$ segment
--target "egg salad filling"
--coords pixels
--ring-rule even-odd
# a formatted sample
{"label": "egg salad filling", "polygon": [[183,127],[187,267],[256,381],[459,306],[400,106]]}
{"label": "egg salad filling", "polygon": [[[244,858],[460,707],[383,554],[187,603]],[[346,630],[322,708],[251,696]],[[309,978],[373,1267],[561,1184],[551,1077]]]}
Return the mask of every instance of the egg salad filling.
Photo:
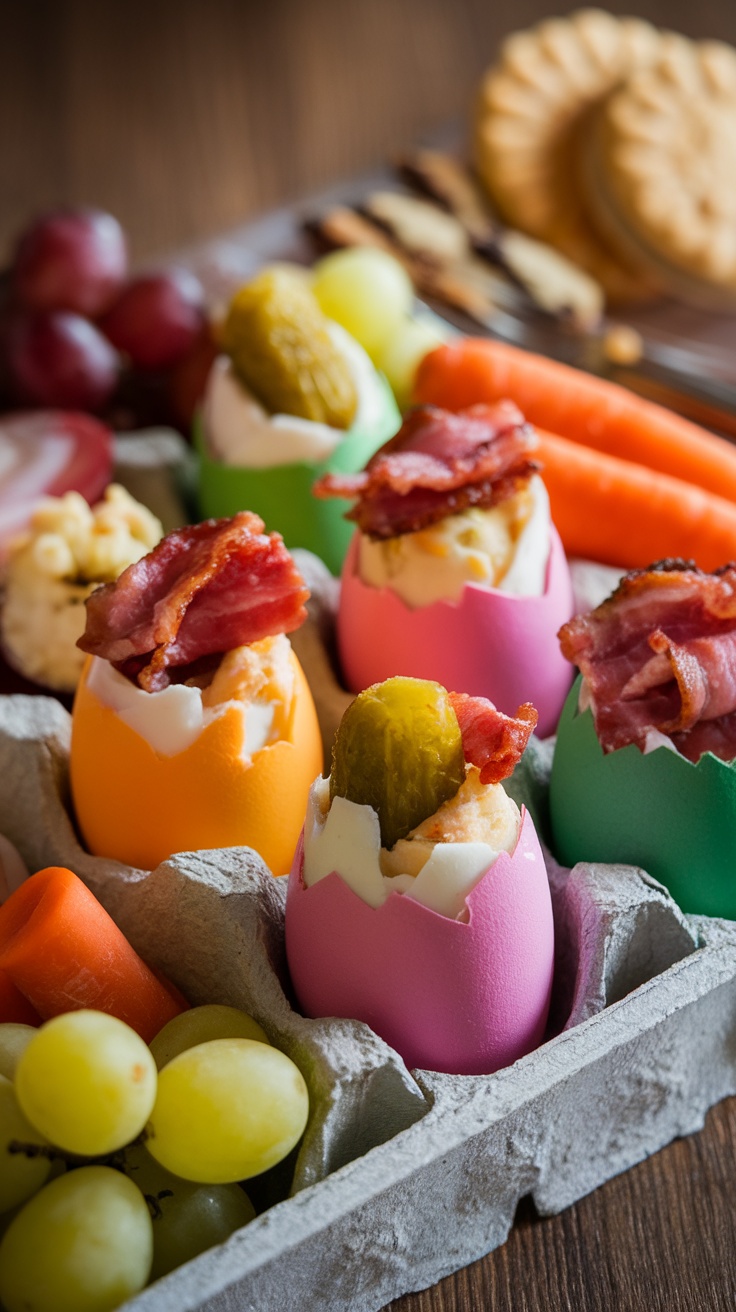
{"label": "egg salad filling", "polygon": [[374,808],[335,795],[330,805],[329,779],[319,778],[311,789],[304,831],[304,883],[308,887],[336,871],[367,904],[378,908],[393,892],[403,893],[442,915],[455,919],[467,919],[466,897],[502,851],[513,852],[520,833],[522,815],[501,784],[481,785],[477,767],[470,765],[457,793],[389,850],[381,846],[379,818]]}
{"label": "egg salad filling", "polygon": [[535,475],[519,492],[489,509],[471,508],[416,532],[377,541],[360,534],[358,569],[363,583],[374,588],[390,588],[412,610],[441,600],[458,602],[465,586],[471,584],[524,596],[538,596],[544,594],[550,545],[550,514],[548,493],[540,477]]}
{"label": "egg salad filling", "polygon": [[149,743],[153,750],[161,756],[172,756],[187,750],[209,723],[232,707],[243,719],[242,758],[248,761],[255,753],[286,736],[290,720],[296,685],[290,642],[283,633],[235,649],[225,654],[213,674],[152,692],[140,688],[120,673],[105,659],[93,656],[88,682],[89,687],[101,702],[114,710],[120,719]]}
{"label": "egg salad filling", "polygon": [[10,664],[27,677],[58,691],[73,691],[78,683],[85,657],[76,645],[85,628],[85,600],[99,584],[115,580],[127,567],[147,554],[161,539],[164,530],[156,517],[144,506],[135,501],[122,486],[111,483],[100,503],[91,508],[79,493],[72,491],[59,498],[46,498],[34,512],[28,530],[12,544],[5,575],[1,628],[3,648]]}

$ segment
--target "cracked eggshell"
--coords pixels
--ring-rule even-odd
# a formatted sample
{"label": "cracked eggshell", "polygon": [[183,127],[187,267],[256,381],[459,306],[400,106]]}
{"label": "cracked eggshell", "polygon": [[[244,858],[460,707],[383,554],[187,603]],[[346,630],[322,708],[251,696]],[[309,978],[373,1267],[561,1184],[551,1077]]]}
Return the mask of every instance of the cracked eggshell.
{"label": "cracked eggshell", "polygon": [[459,1074],[493,1073],[529,1052],[543,1041],[552,987],[554,935],[550,892],[543,857],[531,817],[523,810],[521,832],[513,854],[502,852],[467,897],[468,921],[448,919],[401,893],[392,892],[384,904],[374,909],[359,898],[335,871],[307,889],[303,882],[303,846],[300,840],[289,880],[285,926],[287,955],[295,992],[303,1012],[311,1018],[333,1016],[363,1020],[401,1055],[407,1066]]}
{"label": "cracked eggshell", "polygon": [[210,721],[188,747],[172,755],[159,754],[88,686],[89,661],[82,675],[73,707],[70,773],[73,802],[83,842],[93,855],[110,857],[141,869],[152,869],[175,852],[241,846],[253,847],[277,876],[288,873],[302,825],[311,783],[322,767],[322,746],[314,703],[299,661],[291,652],[296,680],[288,736],[253,753],[252,758],[243,757],[243,720],[237,707],[229,707]]}
{"label": "cracked eggshell", "polygon": [[325,461],[294,463],[254,469],[228,464],[214,458],[208,453],[200,416],[195,422],[194,441],[199,458],[199,506],[203,517],[228,517],[243,509],[258,513],[269,529],[280,531],[288,548],[306,548],[321,558],[334,575],[339,574],[353,531],[353,525],[343,517],[353,503],[344,499],[318,499],[312,495],[313,484],[322,475],[329,472],[353,473],[362,469],[377,449],[397,431],[401,418],[392,392],[383,378],[377,375],[384,406],[372,427],[348,429],[333,453]]}
{"label": "cracked eggshell", "polygon": [[640,866],[666,886],[684,912],[736,919],[736,767],[707,752],[696,765],[664,746],[644,755],[635,744],[604,754],[597,737],[591,710],[577,711],[581,679],[577,680],[567,699],[559,725],[550,784],[550,818],[556,855],[563,864],[571,866],[580,860]]}
{"label": "cracked eggshell", "polygon": [[450,690],[488,698],[505,713],[513,716],[520,704],[531,700],[539,712],[537,732],[541,738],[554,732],[573,674],[573,667],[561,654],[556,632],[573,614],[573,595],[568,565],[557,531],[553,527],[545,590],[541,597],[524,597],[467,583],[458,603],[442,601],[412,610],[388,588],[373,588],[363,583],[358,572],[358,536],[353,540],[344,565],[337,623],[338,649],[346,685],[356,692],[398,674],[437,681]]}

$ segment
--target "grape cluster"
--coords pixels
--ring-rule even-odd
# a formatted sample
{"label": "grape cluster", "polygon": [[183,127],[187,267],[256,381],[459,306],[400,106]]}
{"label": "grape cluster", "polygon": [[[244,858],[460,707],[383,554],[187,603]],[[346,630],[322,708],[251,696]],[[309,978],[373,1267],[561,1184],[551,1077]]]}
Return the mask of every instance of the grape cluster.
{"label": "grape cluster", "polygon": [[256,1212],[239,1182],[259,1174],[283,1159],[301,1138],[308,1116],[308,1095],[302,1075],[290,1059],[270,1045],[264,1031],[250,1017],[228,1006],[207,1006],[186,1011],[165,1026],[149,1047],[123,1022],[100,1012],[85,1010],[62,1014],[37,1029],[22,1025],[0,1024],[0,1304],[9,1312],[110,1312],[145,1286],[247,1224]]}
{"label": "grape cluster", "polygon": [[421,358],[440,343],[447,334],[434,324],[413,314],[414,293],[411,281],[403,266],[390,254],[374,248],[352,248],[332,252],[315,265],[312,289],[323,312],[350,332],[369,354],[377,368],[385,374],[401,409],[410,406],[415,373]]}
{"label": "grape cluster", "polygon": [[0,326],[0,370],[8,404],[107,413],[149,405],[155,395],[163,412],[155,417],[188,423],[186,393],[192,372],[197,376],[196,391],[214,355],[205,314],[202,286],[194,275],[181,267],[129,277],[127,243],[122,227],[112,215],[93,209],[59,210],[35,221],[21,234],[10,271],[7,298]]}

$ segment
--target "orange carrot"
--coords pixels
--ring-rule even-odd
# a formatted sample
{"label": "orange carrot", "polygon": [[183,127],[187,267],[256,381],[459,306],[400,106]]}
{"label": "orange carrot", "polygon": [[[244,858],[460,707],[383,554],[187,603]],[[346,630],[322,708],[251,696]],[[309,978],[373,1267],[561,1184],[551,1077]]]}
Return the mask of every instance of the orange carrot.
{"label": "orange carrot", "polygon": [[436,348],[421,361],[415,381],[415,400],[453,410],[506,398],[516,402],[528,422],[580,444],[663,472],[736,502],[736,446],[662,407],[639,397],[627,389],[561,363],[488,339],[465,338]]}
{"label": "orange carrot", "polygon": [[41,1018],[5,971],[0,970],[0,1024],[10,1022],[37,1026],[41,1024]]}
{"label": "orange carrot", "polygon": [[64,1012],[85,1008],[99,1009],[128,1023],[147,1043],[167,1022],[184,1009],[169,990],[144,963],[95,897],[77,876],[65,868],[50,867],[26,879],[0,908],[0,967],[44,1020]]}
{"label": "orange carrot", "polygon": [[617,457],[605,455],[546,432],[539,432],[542,475],[550,496],[551,513],[568,554],[628,568],[643,568],[661,558],[678,557],[694,560],[701,569],[709,571],[736,558],[736,505],[690,484]]}

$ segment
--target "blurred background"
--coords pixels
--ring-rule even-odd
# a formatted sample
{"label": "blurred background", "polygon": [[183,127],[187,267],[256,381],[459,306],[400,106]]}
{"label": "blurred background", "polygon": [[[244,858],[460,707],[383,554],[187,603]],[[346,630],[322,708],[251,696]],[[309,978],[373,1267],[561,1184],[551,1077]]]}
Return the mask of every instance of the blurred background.
{"label": "blurred background", "polygon": [[[466,122],[480,77],[505,33],[573,7],[537,0],[110,0],[0,0],[0,260],[8,256],[13,238],[32,213],[61,203],[94,204],[115,213],[129,233],[133,258],[140,262],[222,231],[261,212],[381,162],[449,122]],[[689,35],[736,41],[736,0],[640,0],[635,4],[612,0],[606,7],[614,13],[636,13]]]}

